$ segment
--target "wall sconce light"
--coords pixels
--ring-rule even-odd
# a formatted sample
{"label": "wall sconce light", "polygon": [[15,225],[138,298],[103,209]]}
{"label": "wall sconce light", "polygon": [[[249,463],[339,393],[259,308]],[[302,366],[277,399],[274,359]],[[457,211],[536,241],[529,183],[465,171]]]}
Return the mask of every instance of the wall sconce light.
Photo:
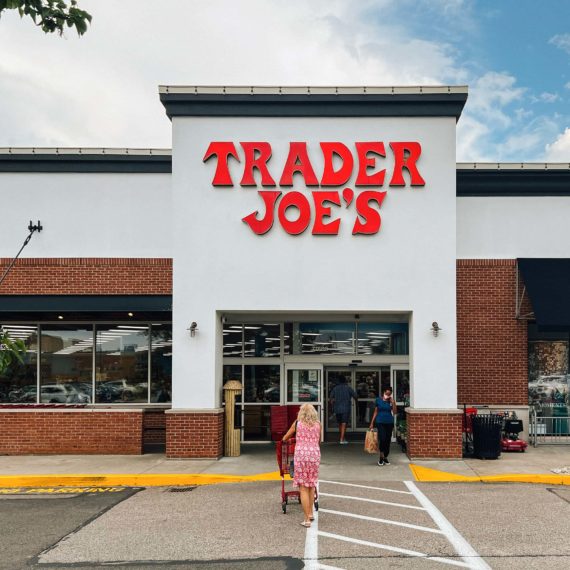
{"label": "wall sconce light", "polygon": [[438,323],[435,320],[432,324],[432,326],[431,330],[435,338],[436,337],[437,337],[440,331],[442,330]]}
{"label": "wall sconce light", "polygon": [[192,322],[190,326],[187,330],[191,331],[190,332],[190,336],[194,338],[197,330],[197,324],[196,322]]}

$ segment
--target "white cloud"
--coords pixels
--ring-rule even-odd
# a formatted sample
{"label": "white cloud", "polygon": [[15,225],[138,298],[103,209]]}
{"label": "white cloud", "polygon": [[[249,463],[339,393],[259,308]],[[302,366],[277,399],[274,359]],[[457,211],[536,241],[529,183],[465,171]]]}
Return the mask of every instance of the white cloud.
{"label": "white cloud", "polygon": [[461,78],[462,73],[455,63],[452,49],[446,45],[413,37],[400,25],[368,20],[370,10],[381,14],[389,0],[364,1],[357,3],[324,0],[279,2],[263,0],[188,2],[184,0],[170,0],[166,11],[163,3],[147,0],[123,0],[119,3],[83,0],[82,6],[93,14],[93,25],[81,39],[69,30],[66,39],[44,35],[30,23],[10,13],[2,17],[0,40],[0,88],[3,104],[0,108],[0,145],[170,146],[170,124],[158,99],[157,84],[358,84],[436,84]]}
{"label": "white cloud", "polygon": [[533,113],[531,110],[527,110],[523,108],[517,108],[519,109],[515,109],[514,113],[517,120],[518,121],[522,121],[532,117]]}
{"label": "white cloud", "polygon": [[566,162],[570,163],[570,128],[566,128],[564,132],[559,135],[555,141],[551,144],[546,145],[546,160],[553,162]]}
{"label": "white cloud", "polygon": [[570,89],[570,81],[566,83],[565,86],[566,89]]}
{"label": "white cloud", "polygon": [[560,96],[556,93],[543,92],[538,96],[531,96],[531,101],[534,103],[554,103],[560,100]]}
{"label": "white cloud", "polygon": [[[513,119],[508,110],[509,105],[522,99],[525,92],[524,88],[516,86],[516,78],[508,73],[488,72],[473,81],[470,86],[469,98],[464,112],[458,124],[457,139],[457,157],[458,161],[480,162],[501,160],[504,153],[504,149],[497,136],[498,131],[503,131],[513,126]],[[519,108],[513,112],[515,121],[519,123],[529,117],[532,113]]]}
{"label": "white cloud", "polygon": [[550,39],[548,43],[553,45],[562,50],[570,54],[570,34],[566,33],[567,34],[558,34],[554,36]]}
{"label": "white cloud", "polygon": [[523,87],[516,87],[516,78],[508,73],[491,72],[486,73],[474,81],[471,86],[468,106],[469,112],[494,125],[494,127],[508,127],[511,123],[511,119],[504,109],[507,105],[521,99],[525,91]]}
{"label": "white cloud", "polygon": [[[512,141],[530,131],[527,124],[533,115],[516,102],[524,100],[525,88],[518,85],[515,76],[506,72],[484,71],[474,75],[472,64],[462,64],[459,49],[444,41],[429,41],[419,30],[416,34],[404,15],[415,6],[412,0],[402,0],[397,14],[393,0],[362,0],[354,3],[343,0],[239,0],[210,0],[206,3],[171,0],[167,4],[153,0],[82,0],[81,5],[93,14],[93,25],[81,39],[69,30],[65,39],[45,35],[17,14],[5,14],[0,22],[0,146],[171,146],[171,126],[158,99],[157,84],[223,84],[327,85],[470,84],[470,95],[458,128],[458,158],[465,160],[497,160],[507,152],[499,141],[508,129],[517,129]],[[421,0],[421,6],[435,23],[448,28],[455,21],[455,32],[467,37],[477,26],[469,0]],[[553,141],[559,129],[553,130],[536,128],[545,137],[536,150],[542,155],[546,141]],[[516,143],[511,142],[509,152],[515,152]]]}

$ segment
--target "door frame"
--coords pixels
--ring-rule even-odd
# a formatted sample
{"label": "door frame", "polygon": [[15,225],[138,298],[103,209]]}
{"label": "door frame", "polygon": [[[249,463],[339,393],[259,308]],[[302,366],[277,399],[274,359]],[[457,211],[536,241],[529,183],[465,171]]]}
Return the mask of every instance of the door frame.
{"label": "door frame", "polygon": [[[408,379],[411,391],[411,373],[409,364],[405,365],[401,364],[394,364],[396,365],[391,365],[390,369],[391,379],[391,384],[393,391],[394,396],[397,396],[397,390],[398,388],[396,378],[396,372],[404,370],[408,372]],[[404,406],[406,402],[396,400],[396,406]]]}

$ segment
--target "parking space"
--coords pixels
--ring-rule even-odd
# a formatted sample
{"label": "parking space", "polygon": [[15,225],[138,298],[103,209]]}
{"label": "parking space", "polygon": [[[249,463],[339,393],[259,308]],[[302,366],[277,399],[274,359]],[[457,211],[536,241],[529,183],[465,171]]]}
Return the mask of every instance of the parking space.
{"label": "parking space", "polygon": [[372,561],[384,560],[392,565],[405,562],[406,567],[412,567],[419,561],[425,568],[447,566],[483,569],[488,567],[476,552],[413,482],[395,482],[390,484],[337,482],[325,480],[320,483],[320,507],[317,525],[319,529],[311,529],[306,540],[318,542],[318,560],[306,560],[316,568],[326,565],[337,568],[354,569],[369,568]]}

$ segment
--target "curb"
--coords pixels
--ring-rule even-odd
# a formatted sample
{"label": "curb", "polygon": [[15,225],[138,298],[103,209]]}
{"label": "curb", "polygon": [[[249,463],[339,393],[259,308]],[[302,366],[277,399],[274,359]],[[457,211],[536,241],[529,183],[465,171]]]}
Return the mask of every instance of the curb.
{"label": "curb", "polygon": [[510,474],[479,476],[465,476],[416,465],[411,463],[409,466],[417,482],[464,482],[503,483],[511,482],[516,483],[548,484],[553,485],[570,485],[570,475],[542,474]]}
{"label": "curb", "polygon": [[278,471],[267,473],[248,475],[196,474],[69,474],[25,475],[0,476],[0,488],[16,488],[33,487],[37,488],[58,487],[151,487],[174,486],[192,486],[237,483],[268,481],[280,481],[281,477]]}

